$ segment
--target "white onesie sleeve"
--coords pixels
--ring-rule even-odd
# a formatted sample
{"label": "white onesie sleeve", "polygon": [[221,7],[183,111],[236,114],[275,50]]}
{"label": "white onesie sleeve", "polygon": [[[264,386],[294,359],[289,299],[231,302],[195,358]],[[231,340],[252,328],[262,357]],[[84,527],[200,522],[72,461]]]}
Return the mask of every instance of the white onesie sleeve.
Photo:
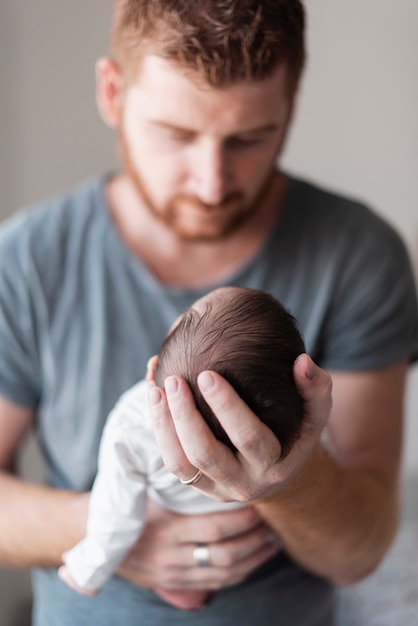
{"label": "white onesie sleeve", "polygon": [[120,415],[120,405],[110,415],[103,434],[99,455],[99,469],[93,487],[89,508],[86,537],[67,553],[65,560],[69,572],[78,585],[91,590],[101,588],[114,573],[141,533],[145,522],[147,495],[147,478],[145,472],[145,465],[134,451],[123,426],[123,411]]}

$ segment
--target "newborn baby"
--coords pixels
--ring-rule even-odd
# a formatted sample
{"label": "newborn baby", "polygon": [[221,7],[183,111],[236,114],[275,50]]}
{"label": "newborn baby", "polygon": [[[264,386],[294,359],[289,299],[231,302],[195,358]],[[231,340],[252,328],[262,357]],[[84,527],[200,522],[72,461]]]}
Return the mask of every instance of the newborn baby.
{"label": "newborn baby", "polygon": [[[296,391],[292,374],[292,366],[298,355],[304,352],[304,344],[293,318],[275,298],[263,292],[239,287],[223,287],[209,293],[197,301],[178,319],[170,330],[158,355],[150,358],[146,380],[154,380],[161,387],[168,376],[177,374],[187,380],[193,393],[197,407],[217,438],[234,451],[234,445],[201,395],[197,383],[199,372],[213,369],[227,379],[250,408],[276,435],[282,446],[282,457],[286,456],[299,435],[302,424],[302,402]],[[59,576],[72,588],[87,595],[95,595],[113,574],[139,537],[145,523],[147,501],[150,497],[163,506],[184,515],[227,510],[241,505],[234,503],[219,503],[194,488],[199,476],[186,485],[165,469],[152,429],[147,407],[147,382],[141,381],[123,395],[108,418],[101,441],[98,473],[93,486],[90,502],[86,537],[62,556],[65,564],[59,569]],[[200,609],[209,597],[209,592],[159,589],[155,592],[179,609]]]}

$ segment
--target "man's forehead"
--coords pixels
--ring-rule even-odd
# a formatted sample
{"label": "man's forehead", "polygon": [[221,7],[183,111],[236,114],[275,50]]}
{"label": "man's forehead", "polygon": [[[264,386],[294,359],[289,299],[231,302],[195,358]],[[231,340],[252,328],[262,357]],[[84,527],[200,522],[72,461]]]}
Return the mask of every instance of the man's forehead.
{"label": "man's forehead", "polygon": [[274,131],[286,121],[289,103],[286,66],[280,66],[270,78],[255,82],[241,82],[222,87],[214,87],[204,82],[201,76],[186,70],[177,64],[156,55],[151,54],[144,57],[136,79],[131,86],[139,106],[151,123],[176,129],[193,130],[193,124],[200,131],[202,119],[207,124],[228,127],[229,123],[240,132],[265,131]]}
{"label": "man's forehead", "polygon": [[162,87],[167,83],[176,83],[180,86],[192,85],[196,90],[205,93],[221,93],[226,91],[230,91],[235,88],[239,89],[242,88],[256,93],[261,91],[271,85],[280,83],[287,84],[288,70],[286,63],[279,64],[269,77],[257,80],[248,80],[234,81],[217,86],[210,84],[206,78],[198,71],[185,65],[166,58],[152,49],[149,49],[142,57],[133,83],[140,84],[147,80],[153,79],[153,83]]}

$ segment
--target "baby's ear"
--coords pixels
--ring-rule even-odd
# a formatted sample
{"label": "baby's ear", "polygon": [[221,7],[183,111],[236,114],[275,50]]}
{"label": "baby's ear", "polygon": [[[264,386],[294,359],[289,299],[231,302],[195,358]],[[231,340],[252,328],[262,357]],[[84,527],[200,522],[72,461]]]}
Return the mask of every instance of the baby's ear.
{"label": "baby's ear", "polygon": [[157,366],[158,360],[158,355],[154,355],[148,360],[147,367],[146,377],[145,377],[148,382],[154,381],[155,375],[155,371]]}

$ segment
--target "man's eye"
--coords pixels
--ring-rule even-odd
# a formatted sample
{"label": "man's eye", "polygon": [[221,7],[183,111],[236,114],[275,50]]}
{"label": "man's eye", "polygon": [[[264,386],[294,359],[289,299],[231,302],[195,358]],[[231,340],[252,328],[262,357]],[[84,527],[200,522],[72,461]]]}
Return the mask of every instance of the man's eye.
{"label": "man's eye", "polygon": [[243,149],[258,145],[262,143],[263,139],[262,137],[253,137],[249,138],[237,137],[232,137],[227,140],[227,147],[234,149]]}
{"label": "man's eye", "polygon": [[193,140],[194,136],[193,133],[184,132],[180,131],[173,131],[170,133],[170,137],[173,141],[181,143],[187,143]]}

